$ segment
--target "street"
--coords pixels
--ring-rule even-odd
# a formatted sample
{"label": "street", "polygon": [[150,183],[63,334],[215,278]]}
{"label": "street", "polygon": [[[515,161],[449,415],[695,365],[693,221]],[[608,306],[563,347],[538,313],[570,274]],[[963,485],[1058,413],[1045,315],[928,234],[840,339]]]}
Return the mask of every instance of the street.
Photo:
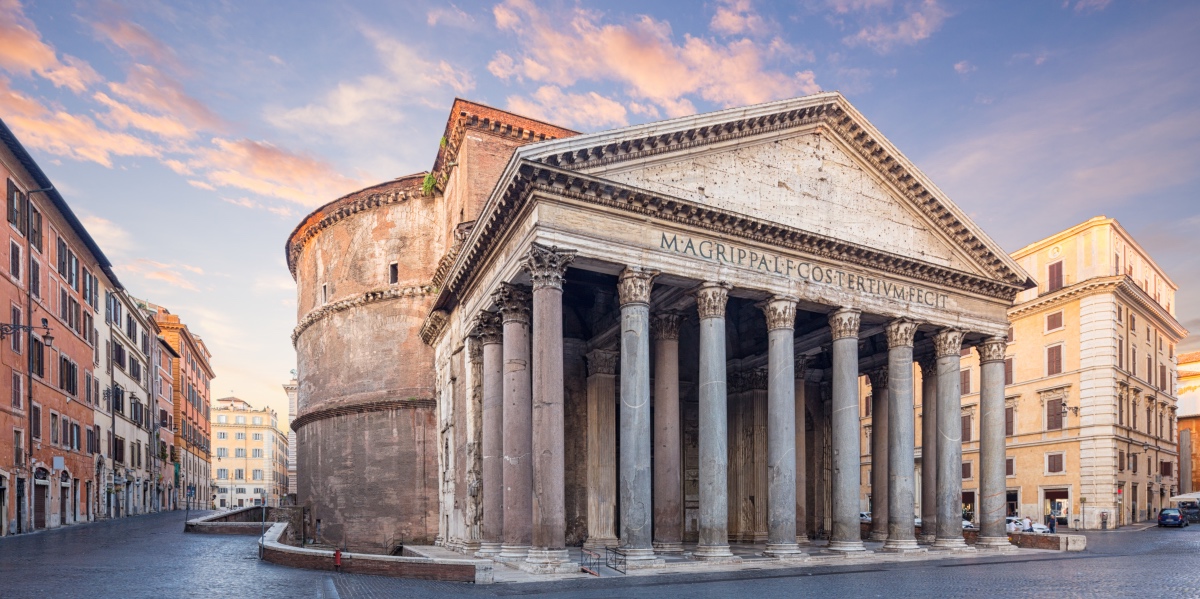
{"label": "street", "polygon": [[990,597],[1083,597],[1087,596],[1200,597],[1200,575],[1195,566],[1200,543],[1200,528],[1129,530],[1089,534],[1086,553],[1047,553],[1036,557],[994,558],[870,566],[820,567],[758,573],[751,571],[716,573],[708,576],[676,575],[515,585],[501,584],[486,586],[391,579],[364,575],[342,575],[282,567],[257,561],[253,537],[184,534],[182,511],[123,519],[0,539],[0,599],[189,597],[194,598],[252,597],[266,599],[303,597],[356,599],[403,597],[540,595],[569,598],[598,597],[705,597],[884,596],[895,599],[986,595]]}

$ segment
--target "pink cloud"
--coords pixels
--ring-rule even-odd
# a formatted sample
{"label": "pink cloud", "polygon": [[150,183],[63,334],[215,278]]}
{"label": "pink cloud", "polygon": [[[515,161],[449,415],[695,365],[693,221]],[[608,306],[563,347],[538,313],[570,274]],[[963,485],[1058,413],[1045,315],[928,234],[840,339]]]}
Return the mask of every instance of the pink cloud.
{"label": "pink cloud", "polygon": [[343,176],[330,164],[318,158],[297,154],[265,142],[246,139],[232,140],[213,138],[213,147],[198,150],[194,159],[188,161],[187,166],[196,171],[204,172],[204,183],[212,187],[232,187],[265,196],[280,198],[307,206],[314,206],[363,186],[362,182]]}
{"label": "pink cloud", "polygon": [[99,119],[113,129],[125,129],[134,128],[154,134],[164,138],[183,139],[194,137],[196,131],[168,116],[159,116],[140,112],[108,96],[102,92],[95,92],[93,99],[110,109],[107,113],[99,115]]}
{"label": "pink cloud", "polygon": [[915,44],[929,37],[938,30],[949,16],[949,12],[938,4],[938,0],[923,0],[920,4],[909,8],[905,17],[899,21],[890,23],[881,23],[860,29],[856,34],[843,39],[844,43],[851,46],[867,45],[880,53],[888,52],[897,46]]}
{"label": "pink cloud", "polygon": [[529,98],[510,96],[507,100],[508,109],[518,113],[550,122],[590,129],[628,125],[626,108],[620,103],[594,92],[580,94],[566,93],[556,86],[542,86]]}
{"label": "pink cloud", "polygon": [[225,122],[202,102],[188,95],[179,82],[152,66],[141,64],[134,64],[130,69],[124,83],[109,82],[108,87],[113,94],[122,99],[163,114],[171,115],[180,122],[192,128],[214,131],[223,131],[227,126]]}
{"label": "pink cloud", "polygon": [[[1074,4],[1074,10],[1077,12],[1098,12],[1103,10],[1109,6],[1112,0],[1077,0]],[[1068,6],[1072,3],[1068,0],[1064,3],[1064,7]]]}
{"label": "pink cloud", "polygon": [[726,35],[752,34],[756,35],[765,33],[768,28],[766,21],[752,8],[750,0],[723,0],[714,15],[710,23],[710,29],[719,34]]}
{"label": "pink cloud", "polygon": [[194,281],[197,276],[202,276],[205,272],[197,267],[179,263],[166,263],[140,258],[125,264],[117,265],[116,269],[121,272],[123,276],[128,275],[137,276],[147,280],[163,282],[171,286],[190,291],[197,291],[198,289]]}
{"label": "pink cloud", "polygon": [[109,20],[92,23],[93,27],[101,39],[123,50],[134,58],[147,59],[152,62],[178,70],[182,69],[174,50],[169,46],[158,39],[138,24],[125,20]]}
{"label": "pink cloud", "polygon": [[43,41],[40,34],[34,25],[24,14],[22,6],[18,0],[0,0],[0,68],[16,75],[27,76],[37,75],[50,81],[57,87],[64,87],[76,93],[82,92],[90,85],[100,80],[99,76],[86,62],[65,54],[61,60],[53,47]]}
{"label": "pink cloud", "polygon": [[819,88],[811,71],[788,74],[768,68],[765,63],[773,50],[746,38],[722,43],[685,34],[682,45],[675,43],[670,24],[644,15],[627,24],[605,24],[600,13],[577,7],[562,13],[546,14],[528,0],[507,0],[493,8],[497,27],[517,35],[523,50],[516,56],[497,52],[488,70],[500,78],[526,79],[563,88],[580,81],[614,81],[625,86],[632,99],[654,103],[670,117],[694,113],[691,95],[725,106],[757,103],[784,97],[818,92]]}

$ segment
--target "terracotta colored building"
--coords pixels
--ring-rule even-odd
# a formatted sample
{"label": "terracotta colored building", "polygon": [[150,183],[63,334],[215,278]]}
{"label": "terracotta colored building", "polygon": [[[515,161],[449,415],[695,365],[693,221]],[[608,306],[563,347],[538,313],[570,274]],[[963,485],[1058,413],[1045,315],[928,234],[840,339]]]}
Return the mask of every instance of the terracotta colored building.
{"label": "terracotta colored building", "polygon": [[163,307],[147,302],[143,302],[154,317],[163,338],[179,357],[172,361],[172,404],[174,427],[174,454],[172,458],[176,469],[173,483],[178,492],[178,501],[181,506],[188,504],[193,508],[207,508],[212,505],[213,495],[210,478],[210,384],[214,375],[210,363],[211,355],[201,338],[190,331],[177,315]]}
{"label": "terracotta colored building", "polygon": [[0,534],[13,534],[93,519],[101,489],[93,478],[96,457],[102,450],[92,411],[100,401],[95,373],[101,371],[96,332],[102,286],[119,286],[108,259],[12,132],[0,121],[0,174],[5,182],[7,235],[2,251],[6,256],[0,286],[5,322],[34,327],[6,335],[0,353],[0,377],[9,391],[0,408]]}

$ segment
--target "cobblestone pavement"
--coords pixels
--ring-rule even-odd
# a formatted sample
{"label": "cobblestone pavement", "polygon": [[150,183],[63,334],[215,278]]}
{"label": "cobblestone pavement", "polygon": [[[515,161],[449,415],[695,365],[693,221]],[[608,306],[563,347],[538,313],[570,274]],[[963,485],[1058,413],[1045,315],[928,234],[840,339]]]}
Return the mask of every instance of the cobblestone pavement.
{"label": "cobblestone pavement", "polygon": [[340,575],[282,567],[257,561],[255,540],[251,537],[183,534],[183,512],[136,517],[0,539],[0,599],[110,598],[274,598],[359,599],[426,597],[497,597],[531,595],[567,598],[607,597],[694,598],[841,596],[885,597],[889,599],[945,597],[1200,597],[1200,573],[1196,557],[1200,549],[1200,525],[1185,529],[1156,529],[1088,533],[1088,552],[974,558],[924,562],[812,567],[798,569],[612,578],[550,583],[475,585],[399,580],[361,575]]}

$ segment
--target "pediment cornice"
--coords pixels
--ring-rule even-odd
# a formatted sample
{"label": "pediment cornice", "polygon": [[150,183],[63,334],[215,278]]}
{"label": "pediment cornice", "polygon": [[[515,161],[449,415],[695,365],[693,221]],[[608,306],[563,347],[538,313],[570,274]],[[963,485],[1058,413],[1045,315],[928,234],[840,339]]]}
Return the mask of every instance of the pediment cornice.
{"label": "pediment cornice", "polygon": [[[534,194],[541,193],[609,207],[670,222],[708,230],[721,237],[746,239],[789,249],[833,261],[852,264],[985,296],[1011,301],[1023,287],[932,264],[722,209],[632,187],[566,169],[526,161],[521,164],[493,208],[481,215],[444,281],[443,293],[455,294],[466,286],[480,263],[493,249]],[[444,305],[444,297],[437,305]]]}

